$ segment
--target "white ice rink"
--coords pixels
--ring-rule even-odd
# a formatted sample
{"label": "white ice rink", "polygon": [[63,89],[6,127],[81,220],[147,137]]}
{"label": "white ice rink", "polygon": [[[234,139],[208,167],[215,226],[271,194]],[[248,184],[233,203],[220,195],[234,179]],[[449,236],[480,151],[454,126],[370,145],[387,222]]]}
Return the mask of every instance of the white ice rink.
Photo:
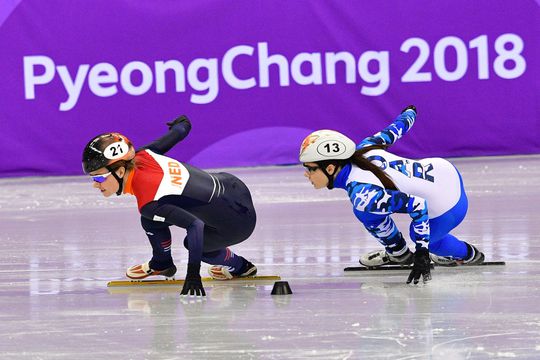
{"label": "white ice rink", "polygon": [[[453,161],[462,173],[469,199],[469,215],[453,234],[478,246],[486,255],[486,260],[505,260],[507,266],[440,268],[432,270],[433,280],[426,285],[405,285],[408,273],[401,271],[343,272],[344,267],[357,265],[360,254],[380,247],[355,218],[344,190],[313,190],[299,166],[230,170],[250,186],[258,214],[258,226],[250,239],[232,249],[258,265],[260,275],[279,275],[292,287],[293,295],[270,296],[273,281],[206,283],[206,301],[182,300],[177,287],[131,288],[107,288],[107,281],[123,279],[125,268],[149,260],[152,250],[142,230],[134,197],[103,198],[86,177],[0,179],[0,359],[396,359],[540,359],[540,155],[491,158],[457,159]],[[188,255],[182,244],[184,231],[176,228],[173,232],[173,254],[182,277]],[[409,232],[406,215],[396,219],[405,236]]]}

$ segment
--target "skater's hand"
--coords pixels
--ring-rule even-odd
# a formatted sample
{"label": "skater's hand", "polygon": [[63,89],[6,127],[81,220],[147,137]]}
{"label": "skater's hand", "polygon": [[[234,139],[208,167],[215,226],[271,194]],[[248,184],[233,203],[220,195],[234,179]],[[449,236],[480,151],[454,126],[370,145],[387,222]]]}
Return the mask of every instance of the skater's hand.
{"label": "skater's hand", "polygon": [[186,295],[195,296],[199,297],[206,296],[205,290],[204,290],[199,272],[200,272],[200,264],[188,264],[188,269],[186,277],[184,283],[183,288],[180,295]]}
{"label": "skater's hand", "polygon": [[422,248],[417,249],[414,255],[414,259],[413,268],[407,280],[407,284],[414,280],[414,284],[418,284],[420,277],[422,276],[424,284],[431,279],[430,266],[431,261],[429,255],[429,250]]}
{"label": "skater's hand", "polygon": [[198,296],[196,297],[202,296],[206,296],[205,290],[204,290],[200,276],[200,275],[196,278],[194,277],[190,278],[186,277],[183,287],[183,288],[180,294],[183,295]]}
{"label": "skater's hand", "polygon": [[410,105],[408,106],[404,109],[403,109],[401,113],[403,113],[408,110],[411,109],[416,113],[417,113],[417,110],[415,106],[414,105]]}
{"label": "skater's hand", "polygon": [[166,123],[168,126],[170,131],[175,125],[181,124],[185,127],[188,132],[190,131],[192,126],[190,120],[184,115],[182,115],[172,121]]}

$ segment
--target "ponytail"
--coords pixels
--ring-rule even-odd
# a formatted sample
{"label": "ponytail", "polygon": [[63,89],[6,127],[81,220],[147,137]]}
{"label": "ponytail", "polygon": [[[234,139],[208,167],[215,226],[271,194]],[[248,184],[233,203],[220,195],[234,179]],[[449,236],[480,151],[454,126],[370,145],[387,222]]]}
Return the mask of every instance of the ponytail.
{"label": "ponytail", "polygon": [[397,186],[394,183],[391,178],[378,167],[365,158],[363,155],[368,152],[375,149],[382,149],[384,150],[389,146],[385,145],[374,145],[365,147],[356,151],[349,160],[353,164],[361,169],[369,171],[375,175],[383,185],[385,189],[394,190],[398,190]]}

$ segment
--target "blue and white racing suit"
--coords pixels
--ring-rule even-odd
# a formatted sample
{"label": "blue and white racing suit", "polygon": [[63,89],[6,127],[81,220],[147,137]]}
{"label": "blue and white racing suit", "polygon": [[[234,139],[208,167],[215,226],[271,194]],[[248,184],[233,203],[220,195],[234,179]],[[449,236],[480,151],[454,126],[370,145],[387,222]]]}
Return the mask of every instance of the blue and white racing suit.
{"label": "blue and white racing suit", "polygon": [[[467,211],[468,203],[461,176],[456,168],[447,160],[440,158],[430,158],[414,160],[401,157],[382,149],[373,149],[363,154],[366,158],[381,169],[394,183],[399,191],[387,189],[373,173],[348,162],[336,176],[334,187],[346,190],[353,205],[354,214],[372,235],[377,238],[390,254],[398,256],[406,252],[406,244],[390,215],[394,213],[408,213],[412,220],[410,226],[410,237],[416,244],[416,248],[423,247],[436,255],[464,259],[467,255],[467,244],[448,233],[464,219]],[[382,131],[363,140],[356,149],[374,145],[391,145],[413,126],[417,114],[412,110],[408,110],[398,116],[393,123]]]}

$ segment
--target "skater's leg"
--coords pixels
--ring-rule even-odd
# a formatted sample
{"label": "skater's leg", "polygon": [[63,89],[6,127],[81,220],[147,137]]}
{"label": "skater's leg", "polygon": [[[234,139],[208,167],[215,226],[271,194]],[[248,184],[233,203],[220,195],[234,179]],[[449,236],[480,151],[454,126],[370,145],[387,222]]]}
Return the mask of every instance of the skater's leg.
{"label": "skater's leg", "polygon": [[459,175],[461,191],[460,200],[447,212],[437,217],[430,220],[430,238],[429,249],[430,253],[440,256],[451,257],[458,259],[462,259],[466,258],[469,251],[468,244],[461,240],[450,234],[450,231],[458,226],[464,219],[468,209],[468,200],[463,185],[461,177]]}
{"label": "skater's leg", "polygon": [[467,198],[462,186],[462,194],[457,204],[450,210],[444,214],[436,218],[430,220],[431,237],[429,247],[432,260],[436,263],[443,265],[455,265],[460,263],[471,264],[477,264],[483,262],[485,256],[475,246],[459,239],[449,233],[453,229],[459,225],[466,215],[468,204]]}
{"label": "skater's leg", "polygon": [[434,219],[430,220],[430,224],[431,236],[429,246],[430,253],[440,256],[451,257],[459,259],[463,259],[467,254],[467,244],[463,241],[450,234],[449,231],[457,226],[464,216],[455,216],[456,214],[452,210]]}
{"label": "skater's leg", "polygon": [[155,222],[141,217],[142,226],[147,235],[153,250],[153,255],[151,261],[141,264],[132,266],[127,269],[126,276],[133,279],[143,279],[149,276],[156,275],[160,275],[168,277],[173,277],[177,270],[173,262],[171,254],[171,234],[168,225],[160,222]]}
{"label": "skater's leg", "polygon": [[[241,276],[255,275],[257,269],[253,264],[243,257],[234,253],[230,248],[224,246],[223,248],[215,250],[203,252],[201,260],[202,261],[213,266],[209,268],[209,273],[213,278],[221,280]],[[215,245],[220,243],[225,244],[225,240],[220,238],[214,234],[207,234],[205,240],[212,240],[210,242]],[[185,239],[184,246],[187,246]]]}
{"label": "skater's leg", "polygon": [[247,263],[247,260],[241,256],[235,254],[228,248],[217,250],[216,251],[208,252],[203,253],[202,260],[204,262],[211,265],[223,265],[231,268],[232,273],[236,270],[241,270],[243,266]]}
{"label": "skater's leg", "polygon": [[141,217],[141,222],[142,226],[145,231],[153,250],[153,255],[150,261],[150,268],[157,270],[162,270],[170,267],[174,265],[173,259],[171,253],[171,249],[172,239],[169,225],[163,222],[157,222]]}
{"label": "skater's leg", "polygon": [[359,262],[363,265],[373,267],[389,264],[408,264],[412,262],[413,256],[412,252],[408,248],[406,242],[402,235],[397,228],[390,216],[372,216],[361,219],[365,227],[385,248],[384,250],[373,251],[361,256]]}
{"label": "skater's leg", "polygon": [[429,249],[431,253],[439,256],[443,256],[447,257],[450,256],[454,258],[461,259],[466,258],[468,252],[467,243],[461,240],[450,234],[448,234],[443,237],[437,240],[432,242],[430,241]]}
{"label": "skater's leg", "polygon": [[393,256],[400,256],[408,250],[406,244],[406,242],[394,222],[390,216],[385,216],[383,217],[378,217],[371,220],[367,220],[363,222],[366,229],[384,246],[387,253]]}

